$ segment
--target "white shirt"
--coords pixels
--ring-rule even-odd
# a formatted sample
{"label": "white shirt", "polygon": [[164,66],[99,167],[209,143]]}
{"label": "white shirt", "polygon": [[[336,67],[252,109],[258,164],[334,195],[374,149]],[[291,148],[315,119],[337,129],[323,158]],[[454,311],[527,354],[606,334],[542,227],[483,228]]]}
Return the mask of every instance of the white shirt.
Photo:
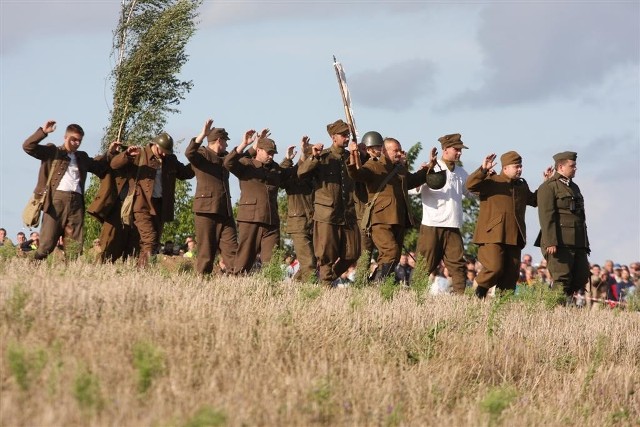
{"label": "white shirt", "polygon": [[463,195],[467,197],[475,197],[467,191],[465,185],[468,174],[462,167],[456,166],[453,171],[449,171],[444,161],[439,158],[438,163],[442,169],[446,171],[447,180],[444,186],[438,190],[434,190],[430,188],[425,184],[409,192],[411,194],[420,194],[423,206],[422,224],[426,226],[460,228],[463,224],[463,210],[462,201]]}
{"label": "white shirt", "polygon": [[156,176],[154,180],[153,192],[152,193],[152,198],[161,198],[162,196],[162,168],[158,168],[156,172]]}
{"label": "white shirt", "polygon": [[56,190],[62,191],[73,192],[83,194],[80,186],[80,172],[78,166],[77,159],[75,153],[68,153],[70,160],[69,164]]}

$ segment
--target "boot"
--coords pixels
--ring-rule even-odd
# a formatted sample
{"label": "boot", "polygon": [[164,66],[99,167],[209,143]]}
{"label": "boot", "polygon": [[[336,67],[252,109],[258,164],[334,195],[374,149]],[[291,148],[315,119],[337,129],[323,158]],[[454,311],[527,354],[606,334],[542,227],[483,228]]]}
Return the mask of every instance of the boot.
{"label": "boot", "polygon": [[[389,275],[393,274],[395,280],[395,263],[391,262],[393,263],[387,263],[380,265],[377,269],[374,277],[374,281],[384,281]],[[397,282],[397,278],[395,281]]]}
{"label": "boot", "polygon": [[488,288],[480,287],[482,286],[477,286],[475,289],[475,294],[477,298],[481,299],[485,299],[487,295],[488,291]]}

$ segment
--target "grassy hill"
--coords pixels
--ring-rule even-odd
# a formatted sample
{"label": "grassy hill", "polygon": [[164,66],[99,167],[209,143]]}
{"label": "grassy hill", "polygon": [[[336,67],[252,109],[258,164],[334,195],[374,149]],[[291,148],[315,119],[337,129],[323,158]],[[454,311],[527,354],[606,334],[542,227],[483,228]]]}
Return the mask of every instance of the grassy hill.
{"label": "grassy hill", "polygon": [[488,425],[640,425],[640,316],[637,312],[605,308],[581,309],[552,306],[542,291],[518,298],[505,297],[479,301],[471,297],[430,296],[408,288],[389,293],[380,287],[332,289],[252,278],[199,278],[189,273],[176,273],[162,265],[141,273],[130,265],[96,265],[81,259],[68,263],[31,264],[24,258],[0,260],[0,426],[108,426],[398,425],[435,426]]}

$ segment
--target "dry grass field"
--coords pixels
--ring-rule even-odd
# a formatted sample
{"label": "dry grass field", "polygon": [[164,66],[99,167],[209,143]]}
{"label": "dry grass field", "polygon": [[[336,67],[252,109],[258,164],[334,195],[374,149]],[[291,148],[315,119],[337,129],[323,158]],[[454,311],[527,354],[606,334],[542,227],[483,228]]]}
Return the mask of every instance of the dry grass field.
{"label": "dry grass field", "polygon": [[129,265],[96,265],[80,260],[64,264],[30,264],[23,258],[0,259],[0,426],[284,426],[334,425],[381,426],[640,426],[640,313],[627,310],[551,307],[542,296],[480,300],[469,297],[432,297],[407,288],[390,293],[380,287],[335,289],[270,281],[263,278],[217,278],[207,281],[187,273],[175,273],[161,266],[141,273]]}

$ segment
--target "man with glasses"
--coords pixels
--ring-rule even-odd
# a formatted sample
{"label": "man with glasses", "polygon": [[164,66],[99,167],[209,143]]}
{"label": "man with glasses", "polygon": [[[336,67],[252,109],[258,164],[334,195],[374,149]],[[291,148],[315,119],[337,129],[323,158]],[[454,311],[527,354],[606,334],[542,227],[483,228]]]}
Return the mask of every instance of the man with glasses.
{"label": "man with glasses", "polygon": [[541,231],[534,245],[540,247],[543,255],[547,261],[547,267],[554,281],[554,287],[563,292],[569,305],[573,303],[574,295],[583,295],[590,276],[590,265],[588,261],[590,250],[586,224],[584,199],[579,188],[573,180],[577,169],[576,165],[577,153],[568,151],[554,155],[555,167],[555,173],[539,187],[537,195],[538,213]]}

